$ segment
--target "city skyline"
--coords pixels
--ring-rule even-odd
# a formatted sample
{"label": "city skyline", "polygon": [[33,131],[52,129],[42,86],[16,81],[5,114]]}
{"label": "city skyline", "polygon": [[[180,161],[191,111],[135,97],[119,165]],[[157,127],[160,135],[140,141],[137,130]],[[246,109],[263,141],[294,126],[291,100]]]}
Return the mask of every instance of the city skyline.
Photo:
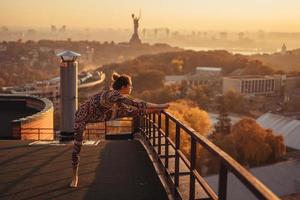
{"label": "city skyline", "polygon": [[77,0],[67,0],[62,4],[59,0],[47,1],[28,0],[22,1],[10,0],[1,0],[0,26],[17,27],[48,27],[52,24],[58,26],[66,25],[71,28],[132,28],[131,13],[138,15],[140,8],[142,13],[140,28],[146,28],[167,27],[173,29],[187,29],[191,30],[195,29],[220,30],[246,30],[253,31],[262,29],[267,31],[296,32],[300,31],[300,14],[297,9],[300,7],[300,2],[295,0],[288,0],[284,1],[280,0],[273,1],[269,0],[240,1],[234,0],[223,1],[219,0],[213,0],[208,2],[193,0],[186,2],[175,0],[153,1],[137,0],[122,2],[118,2],[115,0],[106,0],[99,2],[95,0],[89,0],[85,1]]}

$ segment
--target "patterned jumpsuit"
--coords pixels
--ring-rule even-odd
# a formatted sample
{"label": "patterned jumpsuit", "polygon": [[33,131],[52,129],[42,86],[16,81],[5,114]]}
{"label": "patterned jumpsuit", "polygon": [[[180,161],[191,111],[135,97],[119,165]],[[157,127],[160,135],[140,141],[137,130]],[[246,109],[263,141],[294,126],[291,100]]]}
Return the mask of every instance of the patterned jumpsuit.
{"label": "patterned jumpsuit", "polygon": [[132,117],[140,115],[146,111],[146,102],[129,98],[122,95],[116,90],[112,90],[104,89],[103,91],[95,95],[80,105],[80,106],[75,115],[74,138],[74,145],[72,155],[72,165],[74,168],[78,167],[80,158],[79,154],[81,150],[83,138],[83,133],[85,129],[86,124],[92,122],[102,122],[112,120],[123,117]]}

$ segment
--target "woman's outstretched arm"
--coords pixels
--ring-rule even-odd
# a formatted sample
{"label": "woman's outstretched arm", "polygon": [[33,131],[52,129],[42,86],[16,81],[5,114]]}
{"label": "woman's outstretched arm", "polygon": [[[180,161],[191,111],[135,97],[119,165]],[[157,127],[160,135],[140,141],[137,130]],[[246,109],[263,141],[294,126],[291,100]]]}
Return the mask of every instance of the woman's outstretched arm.
{"label": "woman's outstretched arm", "polygon": [[120,94],[120,92],[116,90],[112,90],[114,91],[111,91],[107,98],[108,100],[109,101],[113,103],[122,103],[128,105],[133,106],[139,109],[146,109],[147,103],[143,101],[140,100],[127,97],[124,95]]}
{"label": "woman's outstretched arm", "polygon": [[153,113],[151,112],[156,112],[160,111],[169,107],[169,104],[158,104],[147,102],[141,100],[128,97],[124,96],[126,95],[121,95],[119,91],[112,91],[111,95],[108,96],[109,101],[115,103],[122,103],[128,105],[133,106],[140,110],[144,112]]}

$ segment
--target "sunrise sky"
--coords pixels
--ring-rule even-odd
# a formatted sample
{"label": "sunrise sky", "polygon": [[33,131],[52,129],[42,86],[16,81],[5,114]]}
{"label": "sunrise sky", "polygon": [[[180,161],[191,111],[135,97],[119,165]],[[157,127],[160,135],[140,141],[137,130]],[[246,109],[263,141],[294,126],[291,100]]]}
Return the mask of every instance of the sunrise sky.
{"label": "sunrise sky", "polygon": [[89,28],[132,28],[131,12],[137,14],[140,8],[142,12],[141,27],[145,28],[168,27],[172,29],[209,30],[256,30],[261,29],[269,31],[300,31],[300,0],[184,0],[100,0],[0,0],[0,26],[48,27],[52,24],[59,26],[66,24],[68,27]]}

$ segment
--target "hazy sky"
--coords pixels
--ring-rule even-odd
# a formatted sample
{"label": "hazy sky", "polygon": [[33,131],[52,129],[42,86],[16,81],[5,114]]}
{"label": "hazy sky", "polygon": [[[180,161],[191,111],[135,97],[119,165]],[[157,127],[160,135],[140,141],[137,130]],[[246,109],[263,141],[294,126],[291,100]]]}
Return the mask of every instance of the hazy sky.
{"label": "hazy sky", "polygon": [[296,31],[300,32],[300,0],[0,0],[0,26],[6,25],[7,26],[48,27],[52,24],[59,26],[66,24],[69,27],[96,28],[132,28],[131,12],[137,14],[140,8],[142,12],[142,17],[140,21],[140,27],[145,28],[168,27],[172,29],[207,30],[255,30],[262,29],[268,31]]}

